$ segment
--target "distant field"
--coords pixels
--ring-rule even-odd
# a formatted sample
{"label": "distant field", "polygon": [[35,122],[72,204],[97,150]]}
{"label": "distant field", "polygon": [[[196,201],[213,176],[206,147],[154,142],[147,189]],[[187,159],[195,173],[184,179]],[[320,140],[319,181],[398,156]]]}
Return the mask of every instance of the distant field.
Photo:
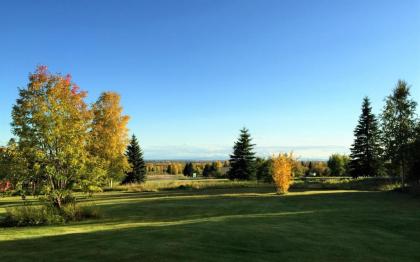
{"label": "distant field", "polygon": [[[255,181],[233,181],[226,179],[202,178],[204,177],[194,178],[187,177],[180,175],[155,175],[149,176],[146,183],[140,184],[115,186],[112,188],[107,188],[106,191],[118,191],[141,192],[156,192],[164,190],[189,189],[211,189],[234,188],[241,188],[245,187],[258,188],[269,188],[273,190],[275,185],[267,183]],[[292,189],[322,189],[339,190],[343,189],[348,190],[383,190],[385,191],[397,188],[399,185],[395,180],[387,178],[366,178],[352,179],[348,177],[310,177],[308,178],[296,178],[292,185]]]}
{"label": "distant field", "polygon": [[147,179],[149,180],[147,181],[153,180],[151,181],[158,180],[177,180],[190,179],[190,178],[183,175],[176,175],[164,174],[161,174],[157,175],[149,175]]}
{"label": "distant field", "polygon": [[[188,261],[212,261],[216,260],[237,261],[420,261],[420,199],[402,194],[390,192],[342,191],[309,191],[293,192],[286,196],[276,196],[271,188],[245,188],[230,189],[177,190],[145,193],[110,192],[96,195],[92,201],[103,210],[104,219],[58,226],[0,229],[0,261]],[[19,198],[1,198],[0,203],[0,217],[5,207],[20,204]]]}
{"label": "distant field", "polygon": [[149,179],[146,183],[140,184],[134,184],[122,185],[116,186],[112,188],[107,188],[106,191],[117,191],[140,192],[154,192],[171,190],[182,189],[208,189],[237,188],[250,187],[254,188],[265,187],[273,188],[274,191],[274,185],[270,184],[253,181],[233,181],[226,179],[216,179],[194,178],[196,179],[181,177],[183,178],[175,178],[171,177],[166,179],[162,177],[158,179]]}

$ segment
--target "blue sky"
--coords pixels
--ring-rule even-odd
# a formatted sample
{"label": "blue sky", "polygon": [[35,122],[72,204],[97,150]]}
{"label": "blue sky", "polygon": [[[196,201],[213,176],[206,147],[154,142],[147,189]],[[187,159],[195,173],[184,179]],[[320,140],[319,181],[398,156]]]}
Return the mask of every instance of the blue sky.
{"label": "blue sky", "polygon": [[251,130],[259,154],[266,155],[280,151],[292,150],[303,158],[323,158],[333,152],[345,152],[351,143],[363,96],[367,95],[372,99],[375,112],[379,112],[383,105],[383,100],[390,92],[399,78],[404,79],[412,85],[413,98],[420,102],[420,1],[414,0],[327,1],[299,0],[216,0],[84,1],[14,1],[3,1],[0,10],[0,144],[4,144],[10,137],[10,110],[17,96],[17,87],[26,86],[28,73],[38,64],[46,64],[52,72],[71,73],[75,82],[89,93],[89,102],[94,101],[102,91],[112,90],[121,94],[125,112],[131,116],[130,131],[139,136],[146,158],[226,158],[241,127],[246,126]]}

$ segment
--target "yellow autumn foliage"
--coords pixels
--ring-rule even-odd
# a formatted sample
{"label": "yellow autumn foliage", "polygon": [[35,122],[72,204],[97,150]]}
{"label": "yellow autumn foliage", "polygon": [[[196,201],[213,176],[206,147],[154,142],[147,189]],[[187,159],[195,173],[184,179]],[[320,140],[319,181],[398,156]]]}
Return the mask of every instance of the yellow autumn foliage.
{"label": "yellow autumn foliage", "polygon": [[280,194],[285,194],[288,192],[292,179],[292,173],[295,160],[292,153],[288,154],[286,153],[282,153],[277,156],[272,156],[272,176],[278,192]]}
{"label": "yellow autumn foliage", "polygon": [[128,130],[127,125],[130,117],[123,115],[123,109],[120,103],[120,95],[113,92],[103,92],[96,103],[94,103],[92,108],[93,116],[91,135],[90,151],[93,156],[98,157],[104,162],[105,169],[107,170],[109,179],[115,179],[119,180],[124,176],[124,172],[130,169],[125,153],[129,141],[128,134]]}

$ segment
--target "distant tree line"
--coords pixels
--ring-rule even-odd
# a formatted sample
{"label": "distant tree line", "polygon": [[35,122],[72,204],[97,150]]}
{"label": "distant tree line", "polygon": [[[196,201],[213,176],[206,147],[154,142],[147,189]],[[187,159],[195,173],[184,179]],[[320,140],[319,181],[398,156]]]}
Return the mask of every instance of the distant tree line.
{"label": "distant tree line", "polygon": [[225,176],[229,165],[229,161],[222,161],[218,160],[212,161],[171,161],[146,161],[146,166],[147,172],[151,175],[183,175],[188,177],[192,177],[194,173],[198,176],[209,177],[221,177]]}

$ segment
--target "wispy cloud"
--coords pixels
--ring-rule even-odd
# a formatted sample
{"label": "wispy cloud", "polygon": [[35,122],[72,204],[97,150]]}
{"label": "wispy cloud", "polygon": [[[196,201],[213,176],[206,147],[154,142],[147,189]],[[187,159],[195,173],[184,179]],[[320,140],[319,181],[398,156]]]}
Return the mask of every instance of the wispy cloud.
{"label": "wispy cloud", "polygon": [[[228,159],[232,151],[232,147],[226,146],[201,146],[179,145],[169,145],[167,146],[149,146],[144,148],[145,154],[145,158],[151,160],[161,159],[182,160],[211,160],[220,159],[218,160]],[[344,146],[257,146],[255,149],[258,156],[267,157],[280,152],[292,152],[301,159],[317,159],[321,160],[326,159],[333,153],[348,153],[348,148]]]}

